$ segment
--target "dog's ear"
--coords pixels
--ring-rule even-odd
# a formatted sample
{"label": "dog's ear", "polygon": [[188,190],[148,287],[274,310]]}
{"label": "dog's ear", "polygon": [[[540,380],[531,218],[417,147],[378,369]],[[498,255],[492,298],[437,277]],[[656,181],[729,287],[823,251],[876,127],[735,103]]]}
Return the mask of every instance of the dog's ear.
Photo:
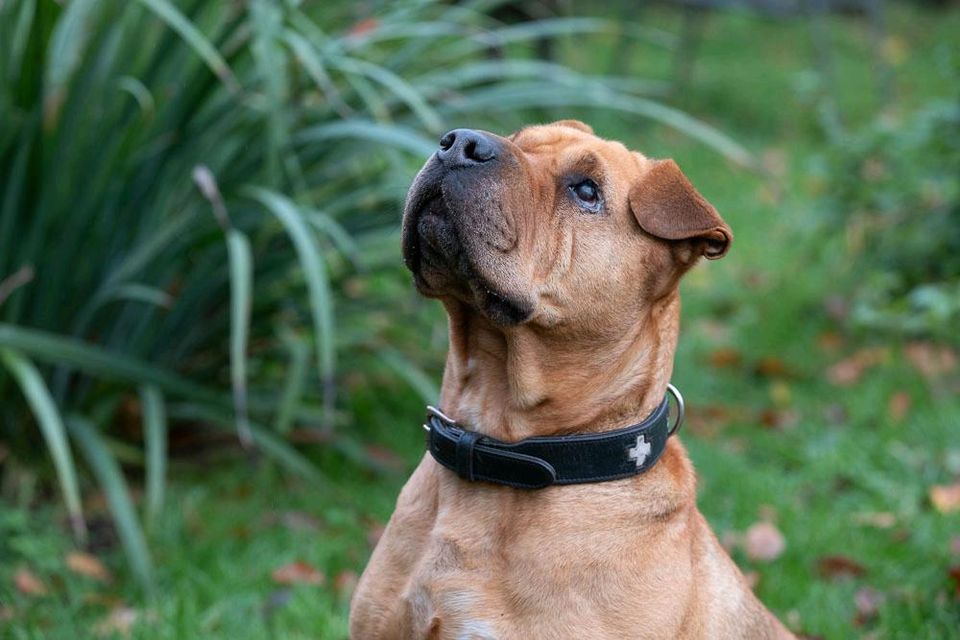
{"label": "dog's ear", "polygon": [[728,250],[733,238],[732,232],[713,206],[696,190],[673,160],[656,160],[630,191],[629,198],[630,206],[641,228],[651,235],[668,240],[689,240],[700,254],[709,259],[721,258]]}
{"label": "dog's ear", "polygon": [[566,119],[553,122],[548,126],[558,126],[576,129],[590,134],[594,134],[594,130],[587,124],[581,121],[573,119]]}

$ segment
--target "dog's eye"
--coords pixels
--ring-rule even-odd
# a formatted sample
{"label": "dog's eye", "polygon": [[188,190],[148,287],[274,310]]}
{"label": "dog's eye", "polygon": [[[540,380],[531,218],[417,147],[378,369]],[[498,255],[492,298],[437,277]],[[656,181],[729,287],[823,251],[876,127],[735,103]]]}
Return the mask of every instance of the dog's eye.
{"label": "dog's eye", "polygon": [[580,203],[582,207],[592,212],[597,212],[600,207],[600,193],[597,185],[593,180],[587,179],[570,186],[571,191],[576,200]]}

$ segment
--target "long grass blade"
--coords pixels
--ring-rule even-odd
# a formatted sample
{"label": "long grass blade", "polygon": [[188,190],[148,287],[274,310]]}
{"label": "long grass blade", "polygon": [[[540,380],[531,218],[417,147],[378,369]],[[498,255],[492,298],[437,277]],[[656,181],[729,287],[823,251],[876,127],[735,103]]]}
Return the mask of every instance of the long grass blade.
{"label": "long grass blade", "polygon": [[168,429],[165,405],[161,391],[153,385],[143,385],[139,391],[144,433],[144,445],[146,454],[145,517],[148,527],[152,527],[160,516],[163,506],[167,472],[167,445]]}
{"label": "long grass blade", "polygon": [[225,398],[218,392],[208,389],[163,368],[125,354],[110,351],[90,345],[78,339],[68,338],[46,332],[0,323],[0,346],[18,350],[36,360],[51,364],[61,365],[107,379],[136,384],[152,384],[175,396],[223,406]]}
{"label": "long grass blade", "polygon": [[333,298],[330,289],[325,263],[318,245],[305,220],[302,212],[296,204],[278,193],[257,187],[246,188],[246,194],[259,202],[278,218],[293,242],[307,285],[309,302],[317,338],[317,359],[324,391],[324,406],[327,413],[327,424],[332,426],[333,416],[335,357]]}
{"label": "long grass blade", "polygon": [[418,367],[401,353],[393,349],[383,348],[377,353],[381,360],[386,364],[399,376],[410,385],[412,389],[418,393],[423,401],[428,404],[436,403],[439,399],[440,394],[439,387]]}
{"label": "long grass blade", "polygon": [[64,422],[42,377],[33,363],[16,350],[9,348],[0,348],[0,360],[6,367],[17,382],[31,409],[51,454],[75,536],[82,543],[86,538],[86,530],[80,498],[78,476],[67,438]]}
{"label": "long grass blade", "polygon": [[436,150],[436,143],[410,128],[405,126],[382,123],[361,119],[352,119],[314,126],[305,129],[295,136],[295,141],[304,144],[313,144],[333,140],[346,139],[363,140],[389,145],[422,157],[428,156]]}
{"label": "long grass blade", "polygon": [[102,441],[96,430],[86,419],[73,415],[68,418],[70,432],[103,490],[117,529],[118,534],[133,573],[145,591],[151,591],[153,582],[153,568],[145,537],[137,517],[129,489],[118,464]]}
{"label": "long grass blade", "polygon": [[229,263],[231,296],[230,301],[230,358],[231,380],[238,433],[241,443],[248,447],[252,442],[249,427],[247,400],[247,353],[250,329],[253,280],[253,259],[249,241],[245,235],[233,228],[227,231],[228,259]]}
{"label": "long grass blade", "polygon": [[240,88],[230,67],[215,47],[191,21],[175,6],[167,0],[138,0],[181,36],[184,40],[206,64],[217,77],[232,91],[236,91]]}
{"label": "long grass blade", "polygon": [[[327,479],[312,462],[283,440],[275,436],[255,422],[251,421],[250,425],[251,435],[259,450],[292,472],[306,479],[327,483]],[[232,421],[220,413],[205,406],[187,403],[185,404],[171,404],[169,408],[171,417],[177,419],[196,420],[214,427],[222,429],[230,429],[234,428]]]}
{"label": "long grass blade", "polygon": [[281,331],[281,340],[289,355],[289,364],[284,386],[280,398],[274,423],[274,431],[282,435],[287,434],[292,427],[295,415],[303,394],[309,369],[309,347],[306,341],[289,329],[285,329]]}

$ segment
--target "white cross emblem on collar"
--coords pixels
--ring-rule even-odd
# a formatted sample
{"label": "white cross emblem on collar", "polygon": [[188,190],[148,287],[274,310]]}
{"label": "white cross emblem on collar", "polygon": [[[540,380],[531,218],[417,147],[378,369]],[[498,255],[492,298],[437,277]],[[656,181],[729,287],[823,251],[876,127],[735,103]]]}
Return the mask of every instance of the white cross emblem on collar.
{"label": "white cross emblem on collar", "polygon": [[652,449],[651,444],[645,440],[645,436],[642,434],[637,436],[636,446],[628,449],[628,457],[631,459],[636,461],[636,465],[638,469],[642,466]]}

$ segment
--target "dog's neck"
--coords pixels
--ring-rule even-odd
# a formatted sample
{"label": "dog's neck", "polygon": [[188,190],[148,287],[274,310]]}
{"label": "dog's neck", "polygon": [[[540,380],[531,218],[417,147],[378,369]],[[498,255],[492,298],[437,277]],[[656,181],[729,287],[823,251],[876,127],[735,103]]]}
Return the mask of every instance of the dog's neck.
{"label": "dog's neck", "polygon": [[450,300],[444,302],[449,318],[450,345],[441,394],[441,408],[462,425],[505,442],[536,436],[605,431],[637,423],[651,413],[663,399],[671,375],[679,321],[679,296],[676,292],[633,314],[623,314],[617,325],[587,339],[529,325],[503,329],[464,304]]}

